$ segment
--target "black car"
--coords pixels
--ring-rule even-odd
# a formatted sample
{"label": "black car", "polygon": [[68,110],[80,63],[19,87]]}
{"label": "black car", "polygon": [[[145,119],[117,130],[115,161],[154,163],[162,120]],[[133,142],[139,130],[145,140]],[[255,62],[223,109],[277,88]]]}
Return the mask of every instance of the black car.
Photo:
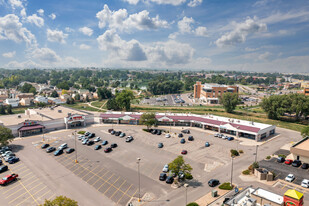
{"label": "black car", "polygon": [[308,169],[309,168],[309,164],[307,163],[303,163],[301,167],[303,169]]}
{"label": "black car", "polygon": [[87,142],[87,145],[90,146],[94,144],[94,141],[91,140]]}
{"label": "black car", "polygon": [[150,132],[153,134],[157,134],[158,131],[155,129]]}
{"label": "black car", "polygon": [[107,145],[108,143],[107,139],[106,141],[105,139],[102,143],[102,145]]}
{"label": "black car", "polygon": [[185,130],[180,131],[185,134],[190,134],[190,130],[189,129],[185,129]]}
{"label": "black car", "polygon": [[94,149],[94,150],[98,150],[101,149],[101,145],[96,145]]}
{"label": "black car", "polygon": [[45,152],[50,153],[56,150],[56,148],[54,147],[50,147],[45,150],[47,151]]}
{"label": "black car", "polygon": [[14,157],[10,157],[8,160],[8,163],[13,164],[19,161],[20,159],[18,157],[12,156]]}
{"label": "black car", "polygon": [[3,165],[1,166],[0,167],[0,173],[4,172],[8,170],[8,166],[7,165]]}
{"label": "black car", "polygon": [[117,131],[116,133],[115,131],[115,136],[120,136],[121,132],[122,131]]}
{"label": "black car", "polygon": [[162,133],[161,129],[160,131],[159,129],[157,132],[157,135],[161,135]]}
{"label": "black car", "polygon": [[182,144],[186,143],[185,142],[185,139],[183,137],[180,142]]}
{"label": "black car", "polygon": [[57,156],[62,154],[63,152],[63,150],[61,149],[59,149],[54,152],[54,156]]}
{"label": "black car", "polygon": [[111,132],[112,136],[113,135],[116,133],[113,129]]}
{"label": "black car", "polygon": [[214,187],[220,184],[219,180],[215,179],[212,179],[208,181],[208,185],[211,187]]}
{"label": "black car", "polygon": [[170,176],[169,175],[166,179],[166,183],[171,184],[173,183],[174,179],[174,177]]}
{"label": "black car", "polygon": [[193,141],[194,140],[193,136],[189,136],[188,139],[189,141]]}
{"label": "black car", "polygon": [[108,129],[108,132],[110,133],[115,130],[111,129]]}
{"label": "black car", "polygon": [[161,181],[165,181],[167,177],[166,173],[161,173],[159,177],[160,182]]}
{"label": "black car", "polygon": [[181,133],[179,134],[178,135],[179,138],[183,137],[183,134]]}
{"label": "black car", "polygon": [[49,144],[44,144],[40,147],[43,149],[47,148],[48,146],[49,148]]}
{"label": "black car", "polygon": [[69,148],[64,151],[68,154],[74,152],[76,150],[73,148]]}
{"label": "black car", "polygon": [[107,153],[112,151],[112,148],[110,147],[108,147],[104,149],[104,152]]}
{"label": "black car", "polygon": [[114,144],[111,144],[111,148],[116,148],[118,145],[116,143],[112,143]]}
{"label": "black car", "polygon": [[300,160],[294,160],[292,163],[293,168],[294,167],[298,167],[302,164]]}
{"label": "black car", "polygon": [[278,157],[277,160],[278,163],[283,163],[285,160],[285,158],[283,157]]}

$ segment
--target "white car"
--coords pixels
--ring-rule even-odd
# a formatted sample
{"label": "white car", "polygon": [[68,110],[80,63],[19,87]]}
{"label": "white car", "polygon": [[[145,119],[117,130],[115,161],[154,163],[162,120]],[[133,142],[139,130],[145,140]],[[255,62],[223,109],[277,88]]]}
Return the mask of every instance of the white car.
{"label": "white car", "polygon": [[292,174],[288,174],[285,179],[286,181],[291,182],[295,179],[295,176]]}
{"label": "white car", "polygon": [[101,139],[100,137],[96,137],[94,140],[94,142],[98,142],[102,140]]}
{"label": "white car", "polygon": [[223,135],[222,138],[223,139],[225,140],[228,139],[228,136]]}
{"label": "white car", "polygon": [[3,156],[1,157],[4,157],[12,153],[11,151],[7,151],[1,155]]}
{"label": "white car", "polygon": [[168,173],[167,172],[169,171],[169,167],[167,163],[166,166],[165,164],[162,170],[162,172]]}
{"label": "white car", "polygon": [[170,138],[172,136],[170,134],[166,134],[165,136],[166,138]]}
{"label": "white car", "polygon": [[309,180],[308,179],[304,179],[301,183],[301,186],[307,188],[309,188]]}
{"label": "white car", "polygon": [[221,134],[218,133],[214,134],[214,137],[219,137],[220,135]]}
{"label": "white car", "polygon": [[60,150],[62,150],[67,148],[68,147],[67,143],[64,143],[57,148]]}
{"label": "white car", "polygon": [[78,138],[78,140],[82,140],[85,136],[86,135],[79,135]]}

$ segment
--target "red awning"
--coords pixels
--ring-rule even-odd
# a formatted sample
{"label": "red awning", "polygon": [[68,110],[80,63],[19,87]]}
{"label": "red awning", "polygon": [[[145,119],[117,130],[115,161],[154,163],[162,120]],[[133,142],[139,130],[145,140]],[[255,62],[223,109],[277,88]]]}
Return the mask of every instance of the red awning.
{"label": "red awning", "polygon": [[31,126],[24,126],[18,129],[20,131],[26,131],[35,129],[46,128],[42,125],[35,125]]}

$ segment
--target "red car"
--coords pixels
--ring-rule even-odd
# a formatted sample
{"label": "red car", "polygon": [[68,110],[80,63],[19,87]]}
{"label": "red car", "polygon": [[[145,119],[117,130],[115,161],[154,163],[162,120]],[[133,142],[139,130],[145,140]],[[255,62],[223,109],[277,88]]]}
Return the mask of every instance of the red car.
{"label": "red car", "polygon": [[6,185],[13,181],[17,180],[18,174],[10,174],[12,175],[8,175],[1,179],[0,181],[0,185]]}
{"label": "red car", "polygon": [[182,150],[181,153],[182,154],[184,155],[187,154],[187,150]]}
{"label": "red car", "polygon": [[293,161],[291,159],[287,159],[286,161],[285,159],[285,164],[290,165],[291,165]]}

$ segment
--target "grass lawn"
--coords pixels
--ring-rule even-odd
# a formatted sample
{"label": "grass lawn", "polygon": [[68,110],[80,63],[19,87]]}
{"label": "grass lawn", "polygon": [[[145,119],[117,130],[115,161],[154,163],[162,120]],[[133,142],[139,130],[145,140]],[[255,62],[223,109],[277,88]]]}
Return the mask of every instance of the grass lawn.
{"label": "grass lawn", "polygon": [[75,109],[90,111],[98,112],[99,110],[95,108],[93,108],[89,106],[85,103],[76,103],[74,104],[65,104],[65,106]]}
{"label": "grass lawn", "polygon": [[[91,105],[96,107],[101,108],[101,106],[107,102],[107,100],[103,100],[101,101],[95,101],[91,102]],[[104,108],[103,106],[102,108]]]}

